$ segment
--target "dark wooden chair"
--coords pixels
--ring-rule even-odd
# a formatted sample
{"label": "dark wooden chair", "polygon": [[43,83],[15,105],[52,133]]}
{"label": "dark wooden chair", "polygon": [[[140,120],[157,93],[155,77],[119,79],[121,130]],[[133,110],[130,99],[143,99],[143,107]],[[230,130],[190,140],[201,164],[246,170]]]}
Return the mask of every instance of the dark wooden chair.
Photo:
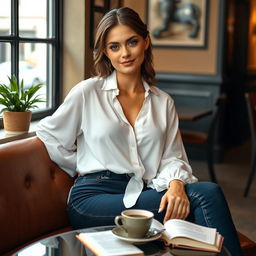
{"label": "dark wooden chair", "polygon": [[246,185],[244,192],[244,196],[247,197],[248,194],[255,174],[256,166],[256,91],[253,91],[245,93],[245,97],[247,106],[247,109],[249,121],[250,130],[251,138],[251,161],[248,174]]}
{"label": "dark wooden chair", "polygon": [[206,153],[206,158],[209,172],[209,176],[211,181],[217,183],[217,179],[215,174],[214,165],[214,149],[215,135],[216,129],[220,115],[221,112],[224,107],[226,97],[224,96],[226,95],[221,95],[217,100],[214,109],[213,109],[211,121],[207,132],[202,132],[191,130],[182,129],[180,130],[183,141],[185,145],[202,145],[205,147]]}

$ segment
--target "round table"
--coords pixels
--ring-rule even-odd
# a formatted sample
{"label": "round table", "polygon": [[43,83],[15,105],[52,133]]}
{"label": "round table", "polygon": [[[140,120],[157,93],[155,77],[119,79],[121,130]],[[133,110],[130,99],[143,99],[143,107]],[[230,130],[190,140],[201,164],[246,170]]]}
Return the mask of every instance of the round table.
{"label": "round table", "polygon": [[[15,254],[16,255],[23,256],[34,255],[39,256],[43,255],[60,256],[93,256],[94,254],[89,251],[76,237],[76,235],[82,232],[98,232],[107,230],[111,230],[114,226],[103,226],[101,227],[96,227],[77,230],[72,231],[58,234],[36,242],[36,243],[30,245]],[[144,252],[145,256],[216,256],[232,256],[224,246],[219,254],[199,251],[179,249],[174,249],[169,247],[165,247],[162,241],[158,240],[139,245],[136,245]]]}

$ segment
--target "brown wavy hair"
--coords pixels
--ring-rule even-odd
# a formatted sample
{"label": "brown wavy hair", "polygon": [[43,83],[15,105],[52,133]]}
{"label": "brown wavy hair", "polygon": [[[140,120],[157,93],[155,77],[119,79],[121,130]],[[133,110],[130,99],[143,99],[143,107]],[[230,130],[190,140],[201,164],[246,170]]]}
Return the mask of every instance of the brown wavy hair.
{"label": "brown wavy hair", "polygon": [[153,67],[152,45],[147,27],[142,21],[137,13],[133,10],[127,7],[123,7],[118,9],[113,9],[104,15],[98,25],[96,34],[95,39],[93,57],[94,55],[94,61],[95,75],[99,77],[107,77],[113,72],[114,68],[110,61],[104,53],[107,35],[111,28],[119,24],[129,26],[133,30],[139,35],[146,40],[148,36],[149,45],[146,51],[145,49],[145,57],[143,62],[141,66],[141,73],[144,80],[150,85],[154,85],[156,81],[155,76],[155,71]]}

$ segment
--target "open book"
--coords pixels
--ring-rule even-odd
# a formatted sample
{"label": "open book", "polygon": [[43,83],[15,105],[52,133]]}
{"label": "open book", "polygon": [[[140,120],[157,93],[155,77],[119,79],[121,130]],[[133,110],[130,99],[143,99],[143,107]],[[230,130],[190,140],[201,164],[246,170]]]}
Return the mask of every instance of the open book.
{"label": "open book", "polygon": [[84,245],[96,255],[99,256],[144,256],[144,255],[143,251],[134,245],[130,243],[128,243],[119,239],[114,236],[111,230],[107,231],[94,232],[86,233],[81,233],[76,236]]}
{"label": "open book", "polygon": [[[161,239],[164,241],[165,245],[173,247],[170,251],[173,255],[194,255],[198,256],[201,255],[199,251],[209,252],[203,256],[208,255],[209,256],[221,251],[224,238],[213,228],[206,227],[182,220],[174,219],[168,220],[164,225],[156,220],[154,218],[150,229],[165,230],[162,234]],[[144,254],[142,250],[134,245],[120,239],[113,235],[112,230],[101,231],[86,233],[81,233],[77,235],[77,238],[89,249],[97,256],[143,256]],[[196,255],[191,252],[179,250],[173,252],[174,248],[181,248],[193,250],[197,250]]]}
{"label": "open book", "polygon": [[172,247],[192,249],[201,251],[216,252],[220,252],[221,250],[224,238],[217,232],[215,228],[206,227],[192,223],[187,221],[176,219],[172,219],[167,221],[164,225],[158,221],[154,219],[152,224],[153,228],[160,229],[158,230],[165,229],[165,230],[162,234],[162,238],[167,246],[172,246]]}

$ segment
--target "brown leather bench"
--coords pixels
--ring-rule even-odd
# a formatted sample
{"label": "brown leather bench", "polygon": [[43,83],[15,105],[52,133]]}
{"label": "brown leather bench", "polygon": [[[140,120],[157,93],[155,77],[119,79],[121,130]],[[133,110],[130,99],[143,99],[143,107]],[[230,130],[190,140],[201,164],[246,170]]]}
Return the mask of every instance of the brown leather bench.
{"label": "brown leather bench", "polygon": [[[10,255],[30,243],[53,234],[69,230],[71,230],[66,212],[66,202],[69,190],[73,183],[73,179],[71,178],[54,163],[50,159],[43,143],[35,137],[0,145],[0,225],[1,229],[0,250],[0,255]],[[239,235],[245,256],[256,256],[256,247],[255,243],[240,233]]]}
{"label": "brown leather bench", "polygon": [[50,159],[46,150],[43,144],[39,139],[33,137],[31,138],[0,145],[0,179],[1,183],[0,190],[0,225],[1,229],[0,250],[0,255],[8,252],[29,242],[63,230],[70,229],[68,219],[66,212],[66,202],[69,190],[74,181],[54,163]]}

